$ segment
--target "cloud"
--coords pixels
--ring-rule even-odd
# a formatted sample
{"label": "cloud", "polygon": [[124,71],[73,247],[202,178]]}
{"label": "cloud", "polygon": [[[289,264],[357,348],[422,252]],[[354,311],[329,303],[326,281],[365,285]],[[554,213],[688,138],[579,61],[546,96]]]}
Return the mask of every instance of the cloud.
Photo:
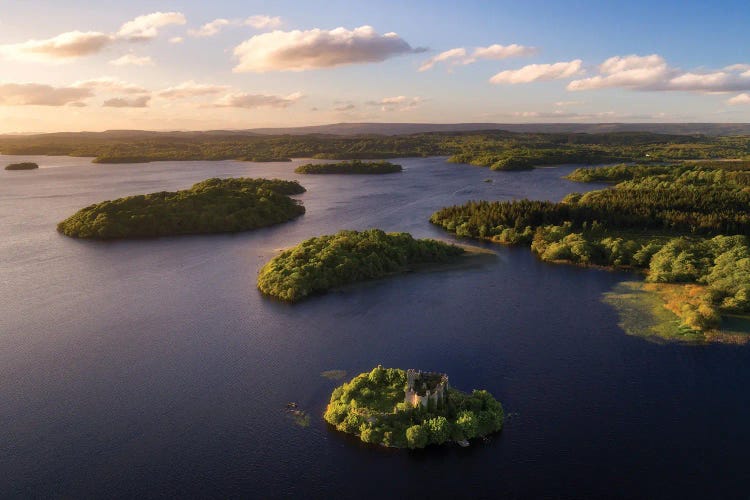
{"label": "cloud", "polygon": [[285,108],[293,104],[304,96],[299,92],[285,96],[259,94],[239,93],[229,94],[216,101],[215,107],[233,107],[250,109],[251,108],[264,107]]}
{"label": "cloud", "polygon": [[179,99],[218,94],[225,91],[230,87],[221,85],[201,84],[191,80],[172,87],[167,88],[159,92],[158,96],[169,99]]}
{"label": "cloud", "polygon": [[186,24],[186,18],[181,12],[156,12],[150,14],[139,16],[134,19],[123,24],[117,34],[118,37],[132,41],[140,41],[153,39],[157,37],[160,28],[171,25],[182,25]]}
{"label": "cloud", "polygon": [[426,61],[419,67],[419,71],[426,71],[430,69],[440,62],[450,62],[454,64],[466,64],[467,54],[465,48],[454,48],[449,50],[442,52]]}
{"label": "cloud", "polygon": [[29,105],[52,106],[61,106],[69,104],[74,104],[83,99],[89,98],[93,96],[92,90],[87,88],[69,87],[53,87],[49,85],[29,83],[28,84],[6,83],[4,84],[0,83],[0,105]]}
{"label": "cloud", "polygon": [[37,61],[56,61],[77,58],[99,52],[113,41],[112,37],[104,33],[92,31],[88,32],[73,31],[60,34],[52,38],[40,40],[30,40],[23,43],[0,45],[0,53],[11,59]]}
{"label": "cloud", "polygon": [[109,64],[116,66],[153,66],[155,61],[149,56],[137,56],[133,54],[126,54],[116,59],[109,61]]}
{"label": "cloud", "polygon": [[234,48],[234,54],[239,61],[233,72],[300,71],[371,62],[380,62],[397,55],[424,51],[412,47],[395,33],[380,35],[370,26],[362,26],[351,31],[341,27],[328,31],[319,29],[286,31],[275,31],[254,36]]}
{"label": "cloud", "polygon": [[247,18],[244,22],[245,25],[248,25],[256,29],[261,29],[276,28],[282,24],[281,18],[277,16],[273,17],[266,15],[255,15]]}
{"label": "cloud", "polygon": [[128,83],[113,77],[105,76],[99,78],[79,81],[75,82],[72,87],[85,89],[98,90],[115,93],[132,94],[140,94],[149,92],[146,89],[137,85]]}
{"label": "cloud", "polygon": [[400,111],[409,111],[418,107],[424,100],[421,96],[410,97],[399,95],[401,96],[386,97],[378,101],[368,101],[366,104],[374,106],[380,106],[381,110],[385,112]]}
{"label": "cloud", "polygon": [[352,103],[347,103],[349,104],[344,104],[334,107],[334,111],[341,112],[345,112],[354,110],[357,107]]}
{"label": "cloud", "polygon": [[570,82],[566,88],[571,91],[577,91],[607,88],[621,88],[645,91],[682,91],[718,93],[732,91],[750,90],[750,67],[744,64],[731,65],[717,71],[685,71],[669,66],[664,58],[656,54],[644,56],[633,55],[612,57],[604,61],[598,68],[599,74],[595,76]]}
{"label": "cloud", "polygon": [[34,39],[19,43],[0,45],[0,55],[12,59],[45,62],[56,62],[67,61],[101,52],[105,48],[119,39],[124,39],[133,41],[154,39],[158,34],[159,28],[173,24],[185,24],[185,18],[183,14],[177,12],[157,13],[140,16],[122,25],[118,33],[114,35],[96,31],[72,31],[63,33],[51,38],[38,40]]}
{"label": "cloud", "polygon": [[516,70],[508,70],[497,73],[489,81],[494,84],[517,84],[568,78],[576,75],[581,72],[582,60],[578,59],[567,62],[559,62],[552,64],[534,64],[528,65]]}
{"label": "cloud", "polygon": [[584,103],[581,101],[558,101],[554,103],[555,106],[560,107],[565,107],[579,105]]}
{"label": "cloud", "polygon": [[184,39],[185,38],[178,36],[176,36],[171,38],[167,41],[171,44],[178,44],[183,43]]}
{"label": "cloud", "polygon": [[139,96],[141,97],[130,98],[132,99],[124,98],[115,98],[109,99],[104,101],[103,105],[104,107],[127,108],[143,108],[147,107],[150,100],[150,96]]}
{"label": "cloud", "polygon": [[427,60],[420,66],[419,71],[425,71],[431,69],[438,63],[443,62],[452,65],[464,65],[471,64],[479,60],[500,60],[515,57],[531,56],[535,54],[539,51],[534,47],[525,46],[516,44],[506,45],[494,44],[486,47],[477,47],[469,54],[465,48],[456,48],[445,51]]}
{"label": "cloud", "polygon": [[741,93],[727,100],[727,104],[734,105],[741,105],[750,104],[750,94],[746,93]]}
{"label": "cloud", "polygon": [[210,37],[215,35],[219,33],[223,27],[234,23],[227,19],[219,18],[203,25],[197,30],[189,30],[189,35],[196,37]]}

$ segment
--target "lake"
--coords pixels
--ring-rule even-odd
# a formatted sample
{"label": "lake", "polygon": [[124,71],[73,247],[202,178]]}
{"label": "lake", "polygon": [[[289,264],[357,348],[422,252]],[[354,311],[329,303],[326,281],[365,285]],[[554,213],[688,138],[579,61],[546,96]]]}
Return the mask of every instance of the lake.
{"label": "lake", "polygon": [[[41,164],[39,171],[0,172],[0,491],[1,497],[238,497],[271,498],[381,497],[630,498],[746,497],[750,481],[746,455],[750,444],[750,396],[745,385],[750,373],[750,351],[747,347],[660,345],[627,335],[617,326],[617,314],[601,297],[632,274],[541,263],[528,249],[487,246],[497,253],[496,260],[473,268],[409,274],[321,296],[291,306],[263,298],[254,286],[257,272],[278,250],[315,235],[374,227],[426,237],[451,238],[427,221],[435,209],[473,199],[560,199],[569,192],[598,188],[562,180],[573,166],[510,173],[448,163],[442,158],[400,160],[404,173],[380,176],[306,176],[292,173],[299,163],[171,162],[131,165],[95,165],[82,158],[0,156],[0,164],[30,160]],[[447,372],[452,386],[462,390],[486,388],[502,402],[508,415],[503,433],[465,449],[453,446],[414,451],[374,448],[328,428],[321,416],[336,382],[320,376],[325,370],[347,370],[348,378],[378,365]],[[185,188],[206,178],[236,176],[298,179],[309,191],[299,196],[308,212],[294,221],[256,232],[105,243],[70,239],[55,232],[56,223],[88,204],[126,195]],[[284,409],[292,400],[310,415],[309,427],[297,426]]]}

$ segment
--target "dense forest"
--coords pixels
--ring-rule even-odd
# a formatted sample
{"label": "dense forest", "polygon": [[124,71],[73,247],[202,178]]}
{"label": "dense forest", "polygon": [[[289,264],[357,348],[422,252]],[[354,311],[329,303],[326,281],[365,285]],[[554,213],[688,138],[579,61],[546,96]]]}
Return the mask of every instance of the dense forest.
{"label": "dense forest", "polygon": [[719,327],[721,313],[750,313],[750,248],[747,243],[750,232],[750,165],[746,162],[710,162],[667,166],[617,166],[575,170],[569,177],[581,181],[620,181],[613,188],[569,195],[560,203],[525,200],[498,202],[479,201],[442,209],[432,215],[431,221],[460,236],[485,239],[504,244],[527,245],[544,261],[641,269],[647,272],[647,281],[655,283],[694,283],[691,300],[686,299],[675,311],[687,326],[697,330],[705,330]]}
{"label": "dense forest", "polygon": [[401,135],[359,135],[351,136],[316,134],[304,135],[263,135],[246,132],[148,132],[116,131],[100,133],[66,133],[23,136],[0,136],[0,150],[5,154],[92,156],[99,163],[128,163],[167,160],[215,160],[282,161],[291,158],[356,159],[383,159],[403,157],[449,156],[451,161],[489,167],[495,169],[524,169],[536,166],[565,163],[644,162],[660,162],[691,159],[746,158],[750,155],[750,137],[717,137],[628,132],[587,134],[583,133],[515,133],[497,130],[462,132],[436,132]]}
{"label": "dense forest", "polygon": [[443,408],[425,408],[420,405],[414,407],[404,402],[406,382],[406,373],[403,369],[383,368],[379,366],[368,373],[363,373],[334,390],[324,416],[326,421],[340,431],[356,435],[364,442],[399,448],[423,448],[430,444],[442,444],[449,441],[460,441],[488,435],[503,429],[504,413],[501,405],[488,391],[476,390],[469,394],[450,388]]}
{"label": "dense forest", "polygon": [[242,178],[219,179],[214,178],[197,183],[189,189],[173,192],[161,192],[127,197],[103,202],[86,207],[58,224],[58,231],[68,236],[80,238],[103,239],[141,238],[174,235],[244,231],[276,224],[290,220],[303,214],[306,209],[288,195],[303,193],[305,189],[295,181]]}
{"label": "dense forest", "polygon": [[31,170],[39,168],[39,164],[32,162],[20,162],[18,163],[14,163],[8,164],[5,168],[5,170]]}
{"label": "dense forest", "polygon": [[314,163],[302,165],[295,169],[295,173],[308,174],[384,174],[401,172],[403,170],[401,166],[387,161],[379,161],[365,162],[358,160],[353,160],[336,163],[326,163],[316,164]]}
{"label": "dense forest", "polygon": [[263,293],[285,301],[293,302],[298,301],[312,294],[321,293],[333,288],[356,282],[384,277],[389,274],[409,271],[420,265],[446,262],[464,253],[463,248],[429,239],[415,239],[407,233],[386,233],[376,228],[365,231],[341,231],[336,234],[311,238],[282,253],[268,262],[260,271],[256,285]]}

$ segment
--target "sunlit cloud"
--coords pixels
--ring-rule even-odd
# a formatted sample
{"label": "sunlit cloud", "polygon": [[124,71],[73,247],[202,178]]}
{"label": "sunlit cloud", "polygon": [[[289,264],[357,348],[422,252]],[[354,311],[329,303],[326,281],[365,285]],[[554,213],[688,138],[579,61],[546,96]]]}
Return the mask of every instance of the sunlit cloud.
{"label": "sunlit cloud", "polygon": [[440,53],[424,62],[419,68],[419,71],[426,71],[432,68],[439,63],[444,63],[450,66],[471,64],[481,60],[499,60],[517,57],[531,56],[537,53],[538,49],[532,47],[515,44],[507,45],[494,44],[486,47],[477,47],[470,53],[464,48],[455,48]]}
{"label": "sunlit cloud", "polygon": [[247,18],[243,23],[256,29],[266,29],[279,27],[282,23],[281,17],[276,16],[272,17],[267,15],[255,15]]}
{"label": "sunlit cloud", "polygon": [[319,29],[286,31],[275,31],[254,36],[236,47],[233,53],[239,61],[233,72],[300,71],[363,63],[380,62],[398,55],[424,51],[412,47],[395,33],[378,34],[371,26],[363,26],[352,30],[341,27],[328,31]]}
{"label": "sunlit cloud", "polygon": [[567,62],[559,62],[551,64],[531,64],[515,70],[508,70],[497,73],[489,81],[494,84],[518,84],[569,78],[581,73],[582,64],[582,60],[577,59]]}
{"label": "sunlit cloud", "polygon": [[72,87],[117,93],[128,94],[139,94],[148,92],[146,89],[140,86],[123,81],[114,77],[105,76],[100,78],[78,81],[72,84]]}
{"label": "sunlit cloud", "polygon": [[199,29],[191,30],[190,29],[188,33],[192,36],[197,37],[209,37],[213,36],[217,34],[226,26],[232,24],[232,21],[223,18],[219,18],[205,24],[200,27]]}
{"label": "sunlit cloud", "polygon": [[179,99],[218,94],[224,92],[230,88],[224,85],[200,84],[191,80],[172,87],[167,88],[159,92],[159,97],[170,99]]}
{"label": "sunlit cloud", "polygon": [[161,28],[171,25],[183,25],[187,22],[185,16],[179,12],[157,12],[140,16],[123,24],[117,34],[118,37],[132,41],[140,41],[153,39],[157,37]]}
{"label": "sunlit cloud", "polygon": [[654,54],[646,56],[631,55],[610,57],[598,67],[599,74],[592,77],[571,81],[566,88],[572,91],[592,90],[607,88],[620,88],[647,91],[683,91],[717,93],[733,91],[750,90],[750,71],[746,64],[735,64],[716,71],[685,71],[669,66],[665,59],[659,55]]}
{"label": "sunlit cloud", "polygon": [[726,102],[731,105],[745,105],[750,104],[750,94],[746,93],[741,93],[727,100]]}
{"label": "sunlit cloud", "polygon": [[116,66],[153,66],[155,61],[149,56],[139,56],[132,54],[126,54],[116,59],[109,61],[109,64]]}
{"label": "sunlit cloud", "polygon": [[216,101],[214,105],[218,107],[253,108],[262,107],[285,108],[295,103],[304,96],[301,92],[297,92],[286,96],[260,94],[238,93],[234,93],[226,95]]}
{"label": "sunlit cloud", "polygon": [[411,97],[401,95],[399,96],[387,97],[383,98],[378,101],[368,101],[367,104],[373,106],[379,106],[381,110],[385,112],[400,111],[410,111],[416,108],[424,102],[423,98],[419,96]]}
{"label": "sunlit cloud", "polygon": [[19,105],[60,106],[76,103],[82,100],[93,96],[93,92],[90,88],[72,87],[54,87],[49,85],[29,83],[25,84],[11,83],[0,84],[0,105],[6,105],[10,106]]}
{"label": "sunlit cloud", "polygon": [[143,108],[147,107],[150,100],[150,96],[139,96],[141,97],[129,98],[115,98],[109,99],[104,101],[103,105],[104,107],[125,108]]}
{"label": "sunlit cloud", "polygon": [[97,53],[113,42],[113,37],[104,33],[92,31],[88,32],[73,31],[60,34],[52,38],[40,40],[32,40],[15,44],[0,45],[0,54],[11,59],[48,62],[52,61],[69,60]]}
{"label": "sunlit cloud", "polygon": [[180,44],[184,42],[184,38],[180,36],[177,36],[169,38],[168,42],[171,44]]}

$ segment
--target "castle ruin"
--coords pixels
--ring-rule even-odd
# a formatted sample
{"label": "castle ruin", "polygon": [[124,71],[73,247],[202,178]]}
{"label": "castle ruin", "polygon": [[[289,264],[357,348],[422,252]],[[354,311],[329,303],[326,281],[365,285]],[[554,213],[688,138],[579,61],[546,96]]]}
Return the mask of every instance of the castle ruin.
{"label": "castle ruin", "polygon": [[407,369],[407,384],[405,390],[405,402],[413,406],[421,405],[426,408],[431,407],[438,408],[442,407],[445,403],[447,395],[448,381],[448,375],[435,372],[424,372],[419,370]]}

